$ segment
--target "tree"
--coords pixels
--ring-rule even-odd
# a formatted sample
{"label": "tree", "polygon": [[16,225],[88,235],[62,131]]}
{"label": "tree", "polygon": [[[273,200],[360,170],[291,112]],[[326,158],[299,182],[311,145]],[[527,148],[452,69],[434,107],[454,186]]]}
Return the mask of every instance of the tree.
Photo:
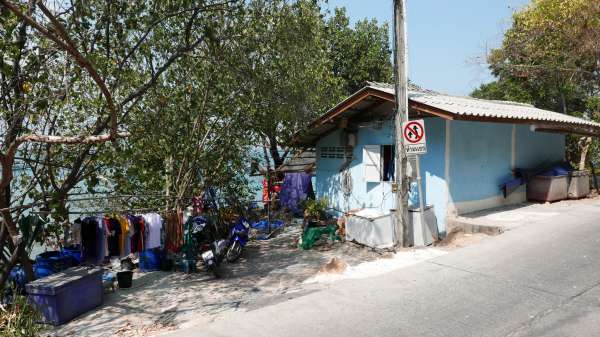
{"label": "tree", "polygon": [[389,28],[387,23],[379,25],[376,19],[369,20],[365,19],[357,22],[354,28],[351,28],[345,8],[336,8],[334,14],[327,22],[326,26],[327,30],[328,50],[329,57],[332,62],[334,76],[342,80],[343,95],[350,95],[364,86],[365,81],[371,81],[391,83],[393,76],[393,67],[391,63],[391,49],[389,43]]}
{"label": "tree", "polygon": [[[150,90],[160,83],[164,73],[180,59],[200,46],[210,32],[206,18],[210,13],[235,10],[237,1],[189,1],[163,2],[93,1],[55,4],[50,10],[41,1],[15,2],[2,0],[0,10],[2,25],[1,90],[3,143],[1,156],[2,172],[0,206],[2,217],[0,236],[2,267],[0,271],[0,288],[14,264],[18,261],[22,263],[29,279],[32,278],[31,266],[15,223],[22,214],[23,209],[35,207],[45,211],[52,211],[59,221],[66,221],[66,203],[69,191],[85,180],[92,186],[98,172],[103,168],[102,157],[113,154],[114,149],[97,144],[111,140],[117,148],[124,141],[117,138],[128,134],[128,122],[134,114],[143,113],[144,100]],[[28,170],[21,176],[23,184],[14,184],[14,165],[20,160]],[[26,201],[32,199],[32,203],[25,205]]]}
{"label": "tree", "polygon": [[[474,92],[474,96],[488,98],[506,98],[519,101],[526,101],[540,107],[575,115],[583,116],[596,120],[600,119],[599,111],[590,109],[589,101],[600,94],[600,65],[598,61],[600,53],[600,2],[592,0],[534,0],[529,6],[513,15],[512,27],[506,32],[501,47],[492,51],[489,61],[492,72],[498,79],[495,83],[484,85]],[[579,139],[569,138],[569,148],[568,155],[571,160],[579,162],[580,170],[585,164],[585,158],[591,139]],[[580,158],[575,160],[579,152]]]}
{"label": "tree", "polygon": [[333,16],[327,20],[318,2],[303,0],[291,4],[281,1],[271,2],[255,1],[249,10],[261,19],[245,25],[253,29],[257,40],[249,40],[245,50],[259,44],[261,48],[252,54],[244,72],[253,73],[245,83],[250,95],[258,101],[254,113],[256,123],[253,127],[258,140],[268,148],[265,161],[273,164],[273,169],[280,168],[289,152],[281,149],[287,148],[293,135],[305,127],[325,110],[362,87],[366,81],[390,82],[392,78],[391,52],[387,24],[379,25],[376,20],[363,20],[356,23],[355,28],[351,27],[344,8],[336,8]]}

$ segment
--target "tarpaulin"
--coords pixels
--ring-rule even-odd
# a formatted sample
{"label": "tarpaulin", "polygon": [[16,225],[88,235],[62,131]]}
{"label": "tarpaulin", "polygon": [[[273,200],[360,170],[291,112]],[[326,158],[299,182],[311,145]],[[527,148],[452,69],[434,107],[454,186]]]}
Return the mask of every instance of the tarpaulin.
{"label": "tarpaulin", "polygon": [[311,175],[306,173],[286,173],[285,176],[282,189],[280,195],[280,205],[289,209],[296,213],[299,211],[298,204],[308,198],[314,198],[314,191],[312,186]]}

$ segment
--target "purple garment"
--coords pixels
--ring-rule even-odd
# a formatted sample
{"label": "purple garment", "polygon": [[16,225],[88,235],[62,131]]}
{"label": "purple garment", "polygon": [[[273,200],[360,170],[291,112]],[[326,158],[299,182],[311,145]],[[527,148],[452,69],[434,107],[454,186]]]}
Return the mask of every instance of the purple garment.
{"label": "purple garment", "polygon": [[281,206],[285,207],[295,212],[299,212],[298,204],[308,198],[314,198],[314,193],[310,174],[304,173],[286,173],[279,197]]}

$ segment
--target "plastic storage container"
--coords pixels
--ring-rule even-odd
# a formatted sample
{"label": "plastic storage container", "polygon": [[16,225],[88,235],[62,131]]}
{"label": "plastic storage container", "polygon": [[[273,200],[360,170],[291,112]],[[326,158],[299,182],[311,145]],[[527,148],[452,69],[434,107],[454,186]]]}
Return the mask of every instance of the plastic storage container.
{"label": "plastic storage container", "polygon": [[568,175],[552,176],[537,175],[532,177],[527,181],[526,190],[527,199],[535,201],[548,202],[556,201],[566,199],[568,195]]}
{"label": "plastic storage container", "polygon": [[568,197],[572,199],[577,199],[586,197],[590,192],[590,179],[588,171],[573,171],[570,175],[570,181],[568,189]]}
{"label": "plastic storage container", "polygon": [[72,265],[75,266],[79,265],[82,261],[81,250],[81,246],[79,245],[71,245],[73,246],[63,247],[61,251],[62,255],[66,256],[70,256],[72,260]]}
{"label": "plastic storage container", "polygon": [[34,268],[35,273],[37,278],[46,277],[53,274],[67,269],[68,268],[72,267],[73,263],[72,257],[64,255],[59,251],[49,251],[37,255]]}
{"label": "plastic storage container", "polygon": [[26,285],[26,290],[29,295],[30,301],[43,316],[46,322],[56,325],[64,324],[77,316],[86,312],[98,306],[102,303],[102,297],[103,293],[102,284],[102,269],[98,268],[91,269],[83,267],[75,267],[59,273],[31,282]]}
{"label": "plastic storage container", "polygon": [[155,271],[160,270],[161,266],[161,262],[164,255],[162,251],[158,249],[152,249],[146,250],[141,252],[139,256],[139,267],[141,271]]}

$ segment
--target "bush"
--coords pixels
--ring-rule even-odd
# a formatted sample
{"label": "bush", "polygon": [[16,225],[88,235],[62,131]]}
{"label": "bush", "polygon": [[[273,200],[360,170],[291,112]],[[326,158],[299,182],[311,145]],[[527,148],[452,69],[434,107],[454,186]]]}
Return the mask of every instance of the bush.
{"label": "bush", "polygon": [[325,197],[317,200],[309,199],[305,200],[303,205],[304,209],[304,213],[305,217],[313,219],[318,220],[325,218],[325,212],[328,206],[328,201]]}
{"label": "bush", "polygon": [[37,336],[43,327],[38,323],[41,318],[40,314],[28,303],[26,297],[13,290],[8,290],[9,295],[3,296],[4,301],[0,305],[0,336],[7,337],[26,337]]}

